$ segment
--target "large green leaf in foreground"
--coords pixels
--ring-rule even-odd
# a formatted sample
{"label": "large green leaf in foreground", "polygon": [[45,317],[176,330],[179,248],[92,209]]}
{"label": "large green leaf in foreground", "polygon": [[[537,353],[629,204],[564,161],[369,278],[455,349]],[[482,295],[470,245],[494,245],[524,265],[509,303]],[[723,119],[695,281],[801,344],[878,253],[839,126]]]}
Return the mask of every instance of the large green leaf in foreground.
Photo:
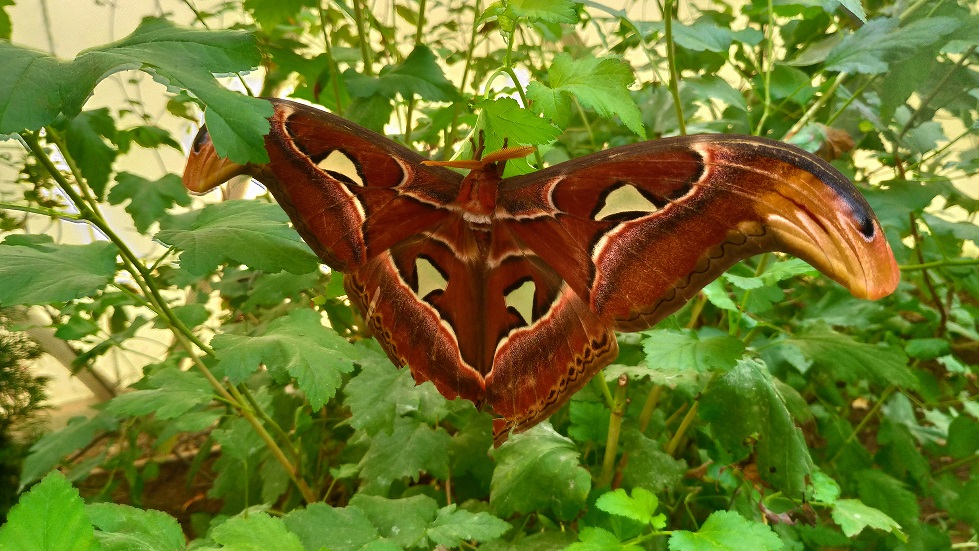
{"label": "large green leaf in foreground", "polygon": [[218,153],[240,163],[268,161],[263,136],[269,129],[267,118],[272,115],[272,107],[268,102],[228,90],[216,81],[212,74],[248,71],[258,66],[261,60],[254,36],[249,32],[230,30],[214,31],[180,28],[163,19],[146,18],[130,35],[119,41],[84,51],[72,61],[60,61],[44,53],[0,42],[0,59],[4,60],[4,70],[0,72],[0,134],[33,131],[52,123],[60,113],[70,118],[78,114],[98,83],[113,73],[125,70],[142,70],[167,86],[187,89],[207,104],[206,122]]}
{"label": "large green leaf in foreground", "polygon": [[0,247],[0,307],[16,305],[31,305],[72,300],[94,294],[111,282],[116,271],[117,248],[112,243],[100,241],[86,245],[56,245],[47,240],[30,240],[22,238],[8,238]]}

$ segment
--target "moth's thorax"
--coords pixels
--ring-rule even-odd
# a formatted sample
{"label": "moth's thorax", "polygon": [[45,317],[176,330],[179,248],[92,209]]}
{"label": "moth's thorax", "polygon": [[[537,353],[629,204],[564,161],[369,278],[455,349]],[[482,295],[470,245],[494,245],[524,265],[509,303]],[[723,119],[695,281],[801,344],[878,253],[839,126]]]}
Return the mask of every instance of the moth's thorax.
{"label": "moth's thorax", "polygon": [[463,179],[457,199],[458,206],[462,209],[464,217],[467,221],[484,224],[488,223],[496,208],[498,186],[501,179],[494,164],[483,168],[473,170]]}

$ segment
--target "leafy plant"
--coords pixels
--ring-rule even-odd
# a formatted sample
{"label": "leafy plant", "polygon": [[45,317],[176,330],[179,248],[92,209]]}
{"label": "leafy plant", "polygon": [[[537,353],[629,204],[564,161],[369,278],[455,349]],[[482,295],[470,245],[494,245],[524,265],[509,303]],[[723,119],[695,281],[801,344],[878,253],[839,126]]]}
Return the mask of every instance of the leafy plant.
{"label": "leafy plant", "polygon": [[[150,17],[124,39],[88,50],[69,61],[0,41],[0,133],[9,134],[19,175],[0,199],[0,305],[44,304],[61,336],[83,350],[79,362],[100,362],[113,349],[129,349],[153,327],[169,331],[164,351],[128,392],[34,444],[19,480],[25,492],[0,533],[2,549],[184,549],[186,532],[197,549],[399,549],[443,547],[502,549],[936,549],[975,546],[979,524],[979,400],[977,396],[978,200],[968,192],[979,169],[974,148],[979,110],[979,19],[971,2],[767,2],[701,7],[667,1],[650,21],[597,2],[504,0],[488,5],[459,2],[392,2],[390,13],[363,3],[245,0],[200,13],[190,26]],[[392,137],[438,158],[469,155],[469,137],[483,131],[490,151],[510,142],[538,146],[537,158],[507,164],[512,174],[639,139],[694,132],[736,132],[782,138],[830,159],[859,185],[878,214],[905,275],[897,294],[876,303],[857,300],[798,260],[767,254],[735,267],[657,329],[619,337],[620,357],[550,420],[492,450],[490,418],[467,402],[450,401],[391,366],[345,301],[341,278],[324,272],[269,198],[196,205],[168,172],[142,177],[120,169],[133,148],[168,148],[178,143],[162,124],[204,115],[217,149],[239,162],[262,162],[268,103],[220,86],[213,76],[235,74],[228,84],[267,96],[289,93],[378,131],[397,125]],[[217,507],[180,520],[151,508],[148,488],[181,443],[188,480],[205,480]],[[85,109],[96,83],[122,70],[139,70],[168,85],[168,114],[157,120],[137,100],[111,109]],[[24,218],[83,224],[105,238],[83,246],[55,242],[56,232],[27,233]],[[105,214],[106,204],[124,205],[135,229],[152,235],[165,246],[142,258]],[[245,14],[234,30],[214,30],[232,13]]]}
{"label": "leafy plant", "polygon": [[[0,330],[0,524],[5,520],[7,511],[17,500],[18,479],[29,442],[25,442],[36,429],[39,422],[39,414],[43,408],[45,378],[33,376],[28,369],[29,364],[41,355],[40,348],[21,333]],[[7,323],[7,317],[0,311],[0,321]]]}

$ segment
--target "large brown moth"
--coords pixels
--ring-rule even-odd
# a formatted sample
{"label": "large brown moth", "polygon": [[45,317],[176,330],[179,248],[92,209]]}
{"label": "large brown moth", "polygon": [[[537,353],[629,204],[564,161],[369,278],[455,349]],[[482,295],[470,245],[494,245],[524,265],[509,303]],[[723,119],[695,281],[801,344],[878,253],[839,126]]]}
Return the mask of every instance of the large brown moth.
{"label": "large brown moth", "polygon": [[527,154],[526,148],[507,149],[472,161],[448,164],[471,169],[465,177],[375,133],[320,110],[286,100],[271,100],[275,108],[265,145],[271,161],[262,165],[239,165],[217,156],[205,128],[197,136],[184,175],[184,184],[193,191],[206,192],[236,175],[248,174],[265,185],[289,215],[299,233],[328,267],[344,273],[347,293],[394,364],[407,365],[417,382],[431,381],[443,395],[488,404],[497,415],[494,430],[499,441],[546,418],[618,354],[614,331],[638,331],[651,327],[696,295],[703,287],[741,259],[763,252],[785,251],[803,259],[860,297],[876,299],[894,291],[900,273],[880,226],[867,202],[847,179],[827,163],[792,146],[768,139],[733,135],[698,135],[655,140],[606,150],[522,176],[501,178],[503,162]]}

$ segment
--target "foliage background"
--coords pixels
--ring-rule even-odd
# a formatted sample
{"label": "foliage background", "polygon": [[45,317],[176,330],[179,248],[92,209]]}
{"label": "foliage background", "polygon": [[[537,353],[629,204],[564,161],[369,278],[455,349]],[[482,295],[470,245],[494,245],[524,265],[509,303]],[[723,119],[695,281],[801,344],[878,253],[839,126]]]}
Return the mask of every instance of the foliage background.
{"label": "foliage background", "polygon": [[[19,478],[25,493],[0,532],[2,549],[184,549],[186,532],[196,549],[391,549],[444,547],[618,549],[772,549],[791,548],[932,549],[976,547],[979,504],[976,297],[976,145],[978,19],[970,2],[920,0],[911,3],[783,1],[615,6],[557,1],[479,4],[426,1],[381,4],[246,0],[202,8],[190,2],[164,4],[126,38],[58,61],[43,53],[0,42],[0,133],[16,135],[5,150],[16,173],[0,196],[0,306],[45,305],[60,336],[80,349],[78,369],[87,369],[117,350],[139,350],[152,327],[165,352],[127,392],[35,443]],[[489,418],[465,402],[445,402],[430,385],[416,386],[361,335],[335,276],[323,272],[268,198],[195,205],[165,162],[158,171],[122,169],[127,156],[182,149],[173,121],[198,121],[202,99],[216,144],[235,159],[260,161],[265,104],[217,85],[210,74],[228,75],[223,86],[311,100],[436,157],[467,156],[466,135],[483,128],[490,140],[537,145],[547,164],[636,140],[692,132],[740,132],[784,139],[831,159],[858,184],[876,209],[905,274],[898,293],[877,303],[856,300],[799,261],[768,254],[737,266],[654,331],[620,337],[621,357],[549,421],[490,452]],[[189,479],[203,479],[219,508],[190,515],[144,509],[149,484],[176,458],[185,462]],[[151,110],[125,79],[137,73],[167,84],[165,112]],[[127,101],[97,108],[105,77],[122,70]],[[98,238],[88,245],[64,244],[62,225],[85,228]],[[132,234],[148,233],[167,246],[146,254]],[[81,485],[98,479],[83,501],[69,482]],[[122,205],[126,218],[104,216],[106,205]],[[0,15],[0,37],[10,36],[10,20]]]}

